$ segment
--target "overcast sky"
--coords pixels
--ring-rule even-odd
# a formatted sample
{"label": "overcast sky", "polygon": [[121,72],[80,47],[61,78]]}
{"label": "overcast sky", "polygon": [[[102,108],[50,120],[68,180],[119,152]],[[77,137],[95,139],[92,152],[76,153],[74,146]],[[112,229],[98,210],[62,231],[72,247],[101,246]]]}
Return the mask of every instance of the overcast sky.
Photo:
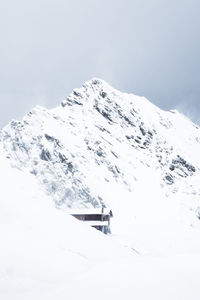
{"label": "overcast sky", "polygon": [[93,77],[100,77],[119,90],[144,96],[163,109],[177,109],[185,113],[196,122],[200,123],[200,0],[16,0],[0,0],[0,128],[14,118],[20,118],[36,104],[52,107],[57,106],[70,92],[74,87],[79,87],[87,80]]}

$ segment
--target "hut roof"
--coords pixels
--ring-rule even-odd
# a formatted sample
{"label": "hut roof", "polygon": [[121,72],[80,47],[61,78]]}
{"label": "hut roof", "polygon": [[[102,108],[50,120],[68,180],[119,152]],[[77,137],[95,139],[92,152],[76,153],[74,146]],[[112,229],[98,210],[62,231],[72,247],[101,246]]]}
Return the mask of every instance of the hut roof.
{"label": "hut roof", "polygon": [[[92,208],[93,209],[88,209],[82,208],[84,209],[68,209],[67,212],[71,215],[93,215],[93,214],[95,215],[102,214],[102,210],[101,208],[94,209]],[[109,214],[110,209],[106,208],[104,208],[104,212],[103,213],[105,214]]]}

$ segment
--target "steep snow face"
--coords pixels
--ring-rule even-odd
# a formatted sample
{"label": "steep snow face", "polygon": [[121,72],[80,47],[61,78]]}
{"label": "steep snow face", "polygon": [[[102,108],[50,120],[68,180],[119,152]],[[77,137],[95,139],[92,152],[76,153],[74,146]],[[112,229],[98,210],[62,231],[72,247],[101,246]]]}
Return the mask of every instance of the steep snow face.
{"label": "steep snow face", "polygon": [[199,186],[191,183],[191,179],[199,177],[200,161],[200,128],[194,124],[176,111],[165,112],[152,104],[145,98],[119,92],[100,79],[93,79],[84,84],[80,89],[75,89],[57,108],[50,110],[37,106],[20,121],[13,121],[0,131],[0,141],[4,154],[13,166],[22,170],[27,170],[37,178],[48,193],[55,201],[58,206],[73,207],[98,207],[102,205],[113,205],[113,200],[125,192],[129,199],[138,191],[138,186],[147,188],[153,181],[163,193],[168,195],[180,191],[199,196],[200,192]]}

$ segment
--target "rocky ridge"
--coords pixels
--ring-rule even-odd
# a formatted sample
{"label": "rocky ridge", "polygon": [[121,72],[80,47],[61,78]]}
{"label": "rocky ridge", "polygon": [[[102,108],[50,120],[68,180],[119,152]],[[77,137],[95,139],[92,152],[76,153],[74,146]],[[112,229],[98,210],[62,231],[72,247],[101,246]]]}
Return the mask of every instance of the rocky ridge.
{"label": "rocky ridge", "polygon": [[200,196],[200,187],[192,183],[193,178],[199,177],[200,163],[200,131],[198,126],[176,111],[165,112],[149,102],[146,98],[120,92],[114,89],[102,80],[95,78],[85,83],[80,89],[74,89],[70,95],[57,107],[49,110],[38,105],[20,121],[12,121],[0,131],[0,145],[3,155],[7,157],[13,167],[23,170],[26,169],[38,179],[42,186],[53,199],[58,207],[97,207],[110,205],[110,195],[114,195],[120,189],[133,194],[138,181],[144,176],[147,183],[149,175],[159,178],[159,185],[166,195],[177,193],[181,189],[184,193]]}

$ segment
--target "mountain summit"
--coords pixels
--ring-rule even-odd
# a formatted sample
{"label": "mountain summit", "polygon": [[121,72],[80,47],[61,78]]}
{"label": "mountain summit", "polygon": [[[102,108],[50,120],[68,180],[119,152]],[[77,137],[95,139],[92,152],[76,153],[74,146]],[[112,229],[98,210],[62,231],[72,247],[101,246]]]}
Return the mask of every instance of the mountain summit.
{"label": "mountain summit", "polygon": [[[180,192],[197,197],[200,195],[200,188],[197,184],[200,167],[200,131],[198,126],[176,111],[164,111],[149,102],[146,98],[119,92],[100,79],[95,78],[85,83],[80,89],[74,89],[70,95],[57,107],[49,110],[38,105],[20,121],[12,121],[0,131],[0,140],[1,152],[9,160],[11,165],[21,170],[27,170],[37,178],[41,185],[52,198],[58,207],[90,207],[113,206],[114,199],[122,198],[133,198],[145,190],[150,197],[152,191],[158,190],[166,196],[172,195]],[[198,207],[192,207],[195,212]]]}

